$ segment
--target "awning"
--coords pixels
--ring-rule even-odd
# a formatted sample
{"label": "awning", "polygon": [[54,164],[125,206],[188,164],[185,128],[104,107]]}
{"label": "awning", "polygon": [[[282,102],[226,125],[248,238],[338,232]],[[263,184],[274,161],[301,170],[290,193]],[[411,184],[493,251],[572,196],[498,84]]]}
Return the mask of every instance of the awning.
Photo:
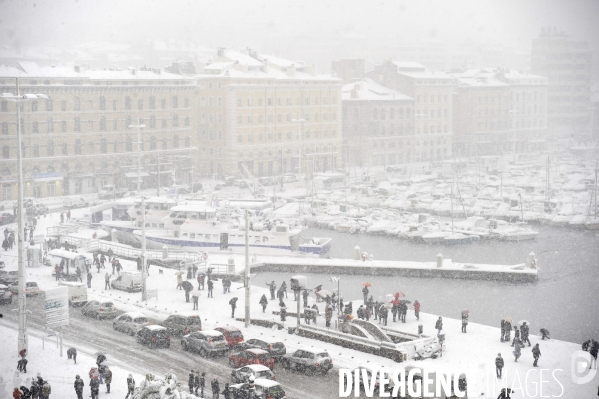
{"label": "awning", "polygon": [[147,177],[150,175],[146,172],[141,172],[138,176],[138,173],[136,172],[127,172],[126,174],[125,172],[125,177],[128,178],[146,177]]}

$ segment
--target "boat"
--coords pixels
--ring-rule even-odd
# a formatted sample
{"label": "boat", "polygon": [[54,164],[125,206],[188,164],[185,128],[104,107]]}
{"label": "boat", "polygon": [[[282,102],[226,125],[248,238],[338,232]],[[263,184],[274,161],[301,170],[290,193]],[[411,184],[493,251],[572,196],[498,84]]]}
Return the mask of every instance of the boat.
{"label": "boat", "polygon": [[451,245],[468,244],[478,240],[481,238],[477,235],[467,235],[462,233],[454,232],[455,233],[450,233],[443,238],[443,242],[447,245]]}

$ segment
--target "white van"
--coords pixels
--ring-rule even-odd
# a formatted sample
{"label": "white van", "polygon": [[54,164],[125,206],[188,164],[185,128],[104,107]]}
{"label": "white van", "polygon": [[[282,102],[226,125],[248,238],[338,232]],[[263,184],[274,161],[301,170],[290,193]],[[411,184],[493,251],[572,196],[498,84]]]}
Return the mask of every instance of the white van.
{"label": "white van", "polygon": [[142,277],[141,272],[123,271],[117,279],[112,280],[111,284],[112,288],[126,291],[131,292],[142,291]]}
{"label": "white van", "polygon": [[87,302],[87,287],[84,283],[78,282],[71,282],[61,281],[58,285],[68,287],[68,298],[70,306],[84,306]]}

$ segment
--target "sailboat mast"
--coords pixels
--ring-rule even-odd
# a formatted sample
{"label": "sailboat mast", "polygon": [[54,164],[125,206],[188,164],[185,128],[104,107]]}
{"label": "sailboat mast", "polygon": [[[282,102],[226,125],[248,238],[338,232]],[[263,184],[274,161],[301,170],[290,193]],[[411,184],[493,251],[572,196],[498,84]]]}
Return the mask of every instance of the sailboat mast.
{"label": "sailboat mast", "polygon": [[452,180],[451,193],[450,197],[451,209],[451,220],[452,234],[454,233],[453,214],[453,188],[455,181],[455,176],[454,174],[454,179]]}

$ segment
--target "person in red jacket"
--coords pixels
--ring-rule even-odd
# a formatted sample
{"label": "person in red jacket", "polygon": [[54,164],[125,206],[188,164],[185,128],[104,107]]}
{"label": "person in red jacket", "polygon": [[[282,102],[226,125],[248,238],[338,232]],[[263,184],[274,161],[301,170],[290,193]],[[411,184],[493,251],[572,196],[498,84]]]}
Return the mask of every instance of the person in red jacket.
{"label": "person in red jacket", "polygon": [[21,391],[17,388],[14,388],[13,394],[13,398],[16,399],[20,399],[22,395]]}
{"label": "person in red jacket", "polygon": [[415,300],[414,305],[415,316],[419,321],[420,304],[417,300]]}

